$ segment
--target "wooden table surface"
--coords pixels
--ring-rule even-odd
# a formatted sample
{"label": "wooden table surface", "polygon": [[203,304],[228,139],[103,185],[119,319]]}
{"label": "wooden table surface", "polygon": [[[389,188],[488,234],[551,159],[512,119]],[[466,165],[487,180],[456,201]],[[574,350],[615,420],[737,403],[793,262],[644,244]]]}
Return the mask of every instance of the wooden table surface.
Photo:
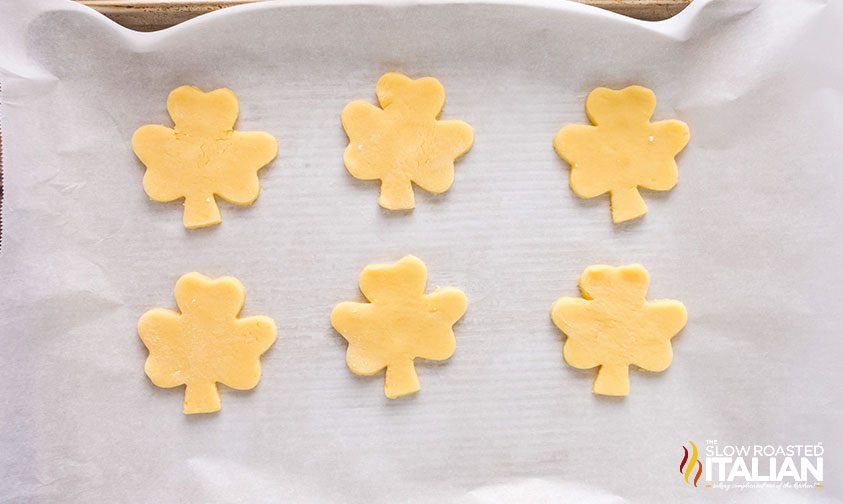
{"label": "wooden table surface", "polygon": [[[262,0],[219,0],[215,1],[195,0],[76,0],[97,10],[122,25],[140,31],[151,31],[165,28],[205,13],[231,6],[257,2]],[[599,7],[632,17],[645,20],[661,20],[669,18],[684,9],[692,0],[571,0]]]}

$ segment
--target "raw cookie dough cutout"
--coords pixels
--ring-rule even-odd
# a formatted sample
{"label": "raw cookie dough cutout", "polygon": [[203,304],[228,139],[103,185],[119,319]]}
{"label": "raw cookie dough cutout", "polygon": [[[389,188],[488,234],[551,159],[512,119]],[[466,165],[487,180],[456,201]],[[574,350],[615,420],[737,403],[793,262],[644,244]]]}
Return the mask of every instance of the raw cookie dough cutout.
{"label": "raw cookie dough cutout", "polygon": [[145,313],[138,322],[138,334],[150,353],[145,364],[145,372],[153,383],[159,387],[170,388],[185,384],[184,414],[216,412],[221,408],[217,382],[238,390],[253,389],[260,380],[261,370],[259,358],[276,340],[276,327],[273,320],[265,316],[238,317],[245,301],[245,290],[240,281],[232,277],[223,277],[213,280],[198,273],[188,273],[178,280],[175,287],[176,302],[181,313],[157,307]]}
{"label": "raw cookie dough cutout", "polygon": [[571,165],[570,187],[580,198],[592,198],[609,192],[612,221],[617,223],[636,218],[647,212],[647,207],[638,190],[639,186],[650,190],[667,191],[677,184],[678,170],[674,157],[688,144],[690,136],[688,127],[684,122],[673,120],[650,122],[656,106],[656,95],[649,89],[639,86],[631,86],[618,91],[605,88],[597,88],[590,93],[586,102],[586,114],[593,125],[571,124],[563,127],[554,138],[553,144],[557,154]]}
{"label": "raw cookie dough cutout", "polygon": [[687,314],[684,304],[675,300],[646,301],[649,278],[647,271],[639,264],[618,267],[598,265],[586,268],[578,282],[583,298],[560,298],[553,304],[551,312],[552,322],[568,336],[563,348],[564,358],[569,365],[583,370],[599,366],[592,393],[613,396],[625,396],[629,394],[629,365],[633,364],[648,371],[664,371],[672,362],[672,347],[670,341],[686,324]]}
{"label": "raw cookie dough cutout", "polygon": [[349,370],[358,375],[371,376],[386,368],[384,394],[391,399],[416,392],[421,388],[412,360],[417,357],[433,360],[445,360],[451,357],[455,349],[455,339],[452,327],[463,315],[467,307],[466,296],[459,290],[451,287],[439,289],[430,294],[424,294],[427,280],[427,271],[423,261],[413,256],[407,256],[392,265],[368,265],[360,276],[359,287],[370,303],[342,302],[334,308],[331,315],[332,326],[349,342],[346,359]]}
{"label": "raw cookie dough cutout", "polygon": [[454,179],[454,160],[469,151],[473,143],[473,128],[465,122],[456,120],[438,121],[445,99],[444,88],[437,79],[430,77],[413,80],[399,73],[386,73],[377,81],[376,92],[380,108],[364,101],[353,101],[344,108],[341,119],[343,127],[350,140],[344,154],[344,164],[351,175],[362,180],[381,180],[379,203],[383,208],[394,210],[412,209],[415,205],[412,183],[432,193],[443,193],[451,187]]}
{"label": "raw cookie dough cutout", "polygon": [[268,133],[233,131],[239,112],[239,102],[231,90],[224,88],[205,93],[193,86],[181,86],[170,93],[166,106],[175,126],[171,128],[160,125],[145,125],[136,130],[132,139],[132,149],[147,169],[143,179],[143,187],[148,196],[155,201],[166,202],[184,198],[184,227],[198,228],[219,224],[221,219],[215,196],[237,205],[250,205],[257,199],[260,189],[257,171],[275,158],[278,150],[275,138]]}

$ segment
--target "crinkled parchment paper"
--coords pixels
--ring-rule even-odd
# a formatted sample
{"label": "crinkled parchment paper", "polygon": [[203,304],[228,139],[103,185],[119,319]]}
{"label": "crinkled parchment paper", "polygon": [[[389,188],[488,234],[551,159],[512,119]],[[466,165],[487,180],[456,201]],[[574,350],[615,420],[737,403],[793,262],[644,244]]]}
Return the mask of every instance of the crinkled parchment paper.
{"label": "crinkled parchment paper", "polygon": [[[841,222],[843,110],[842,3],[812,0],[697,1],[672,20],[651,24],[562,1],[371,4],[367,2],[270,3],[227,9],[157,33],[135,34],[70,1],[0,3],[0,106],[6,191],[0,257],[0,500],[59,502],[576,502],[583,498],[647,502],[737,498],[758,502],[841,498],[841,323]],[[269,131],[279,139],[280,157],[261,173],[262,194],[253,207],[222,206],[222,225],[191,232],[182,227],[180,203],[151,203],[141,188],[143,169],[129,148],[131,135],[142,123],[170,124],[164,105],[168,92],[181,84],[234,89],[241,101],[240,129]],[[246,314],[270,314],[279,324],[279,339],[263,360],[263,380],[253,392],[223,390],[220,414],[186,417],[181,412],[182,389],[157,389],[142,372],[146,352],[136,335],[136,319],[151,307],[174,307],[172,288],[179,275],[194,270],[212,276],[235,275],[247,286]],[[457,164],[454,188],[440,197],[417,190],[414,212],[390,214],[377,206],[377,184],[354,180],[343,168],[340,111],[352,99],[374,100],[374,82],[386,70],[440,78],[448,95],[443,117],[464,119],[476,128],[476,146]],[[458,348],[450,362],[418,365],[423,390],[414,397],[393,401],[384,398],[382,378],[357,378],[344,365],[345,341],[330,328],[329,311],[338,301],[359,299],[357,276],[367,263],[393,261],[410,252],[426,261],[431,287],[453,285],[468,293],[470,310],[456,328]],[[584,98],[593,87],[650,86],[660,99],[655,119],[678,118],[690,124],[692,141],[679,157],[679,185],[668,193],[645,193],[650,212],[639,221],[612,226],[606,197],[580,201],[567,187],[568,168],[551,149],[551,137],[566,123],[585,121]],[[631,396],[618,400],[590,394],[594,372],[571,369],[561,359],[561,335],[548,316],[556,297],[577,294],[576,280],[586,265],[644,263],[651,275],[650,297],[682,299],[691,314],[686,329],[674,339],[675,363],[660,375],[631,371]],[[826,489],[720,490],[688,487],[678,473],[684,443],[824,443]]]}

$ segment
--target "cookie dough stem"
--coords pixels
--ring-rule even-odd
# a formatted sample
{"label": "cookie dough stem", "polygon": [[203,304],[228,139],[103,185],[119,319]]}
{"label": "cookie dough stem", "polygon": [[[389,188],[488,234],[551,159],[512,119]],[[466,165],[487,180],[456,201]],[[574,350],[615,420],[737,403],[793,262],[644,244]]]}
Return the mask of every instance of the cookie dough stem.
{"label": "cookie dough stem", "polygon": [[414,367],[414,363],[412,359],[402,359],[391,364],[386,368],[385,385],[385,395],[391,399],[416,392],[420,389],[420,384]]}
{"label": "cookie dough stem", "polygon": [[608,364],[600,365],[593,387],[593,392],[597,394],[613,396],[626,396],[629,392],[629,380],[628,365]]}
{"label": "cookie dough stem", "polygon": [[184,225],[188,228],[193,229],[217,224],[221,222],[221,215],[213,194],[206,195],[189,195],[185,197],[184,208]]}
{"label": "cookie dough stem", "polygon": [[379,200],[380,206],[392,210],[407,210],[415,207],[413,187],[411,181],[401,176],[387,176],[382,179],[381,190]]}
{"label": "cookie dough stem", "polygon": [[647,206],[636,187],[611,190],[610,195],[610,201],[612,218],[613,222],[618,223],[639,217],[647,212]]}
{"label": "cookie dough stem", "polygon": [[221,407],[219,393],[215,382],[204,382],[195,384],[187,384],[185,389],[184,410],[184,414],[205,413],[209,413],[219,411]]}

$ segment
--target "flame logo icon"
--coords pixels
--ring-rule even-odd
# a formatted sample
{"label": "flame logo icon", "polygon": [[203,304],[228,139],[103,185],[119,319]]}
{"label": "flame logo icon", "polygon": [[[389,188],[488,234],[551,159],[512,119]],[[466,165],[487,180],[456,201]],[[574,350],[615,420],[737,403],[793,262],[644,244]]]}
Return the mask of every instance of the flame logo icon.
{"label": "flame logo icon", "polygon": [[696,488],[702,473],[702,465],[698,458],[699,453],[697,447],[693,442],[689,440],[692,449],[689,457],[689,450],[683,445],[684,455],[680,464],[680,472],[683,476],[686,484],[691,484],[690,478],[696,468],[696,473],[693,479],[693,484]]}

